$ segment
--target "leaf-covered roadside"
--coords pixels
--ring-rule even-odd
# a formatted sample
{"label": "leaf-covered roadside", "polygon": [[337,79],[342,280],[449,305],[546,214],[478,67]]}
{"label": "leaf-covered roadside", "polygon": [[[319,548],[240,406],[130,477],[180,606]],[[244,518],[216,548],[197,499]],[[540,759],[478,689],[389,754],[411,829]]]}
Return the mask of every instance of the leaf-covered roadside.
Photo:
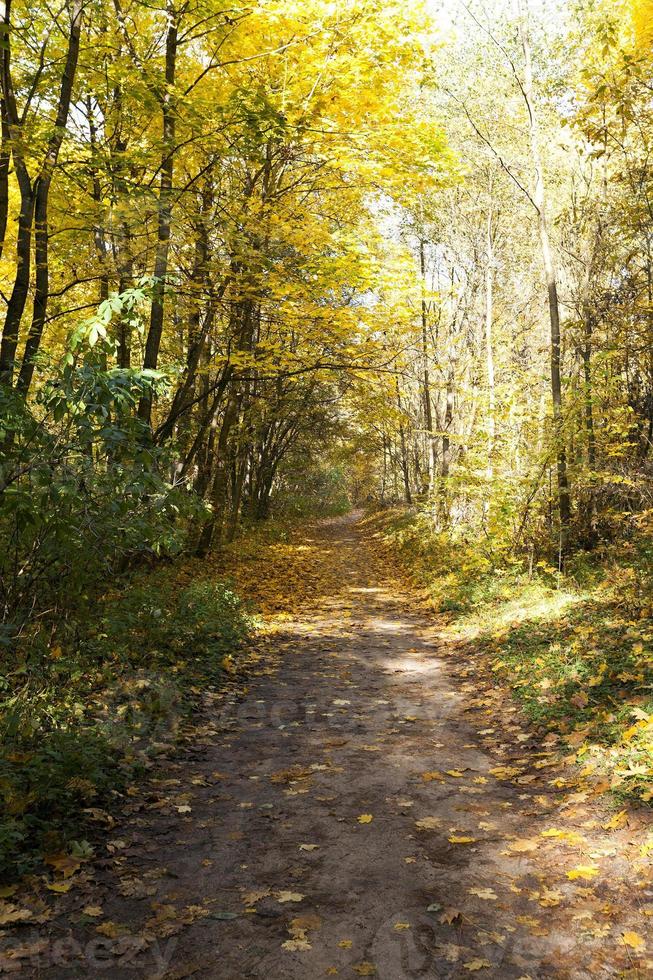
{"label": "leaf-covered roadside", "polygon": [[653,798],[653,613],[651,602],[653,579],[651,513],[640,516],[628,540],[589,554],[579,553],[563,576],[543,562],[534,567],[492,550],[491,539],[474,542],[434,533],[418,513],[385,512],[368,519],[384,549],[390,547],[417,587],[425,589],[428,603],[442,614],[442,635],[463,673],[472,671],[479,688],[508,687],[538,733],[565,753],[567,759],[582,764],[581,776],[596,792],[612,791],[620,798],[649,803]]}
{"label": "leaf-covered roadside", "polygon": [[0,864],[2,877],[16,877],[65,856],[88,857],[94,827],[110,826],[113,821],[110,811],[160,754],[171,751],[180,736],[180,723],[198,706],[202,692],[219,686],[236,668],[238,653],[254,621],[229,584],[193,578],[184,568],[153,571],[144,584],[128,583],[105,594],[92,620],[79,623],[65,646],[54,643],[47,653],[30,648],[18,664],[4,663],[0,677],[2,746],[0,750]]}

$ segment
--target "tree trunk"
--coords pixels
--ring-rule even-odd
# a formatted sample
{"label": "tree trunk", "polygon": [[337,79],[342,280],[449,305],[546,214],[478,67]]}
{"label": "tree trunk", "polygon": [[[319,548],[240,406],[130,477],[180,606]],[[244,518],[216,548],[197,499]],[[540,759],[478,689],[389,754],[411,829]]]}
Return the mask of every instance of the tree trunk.
{"label": "tree trunk", "polygon": [[[178,21],[172,2],[168,0],[166,9],[168,21],[165,58],[165,83],[161,96],[163,138],[158,211],[157,244],[154,267],[155,291],[151,307],[150,322],[146,343],[143,365],[144,369],[153,370],[157,368],[163,328],[165,289],[168,272],[172,209],[172,197],[175,130],[175,110],[173,99],[178,41]],[[145,421],[150,422],[153,395],[149,392],[139,401],[138,416]]]}
{"label": "tree trunk", "polygon": [[[82,20],[82,0],[74,0],[70,10],[70,29],[65,63],[61,83],[54,128],[49,140],[38,177],[28,193],[29,178],[26,172],[19,180],[22,201],[18,251],[19,268],[7,313],[4,333],[10,333],[6,364],[0,352],[0,374],[7,373],[11,383],[19,329],[29,287],[32,219],[35,225],[35,261],[36,269],[33,314],[18,382],[19,389],[26,393],[30,386],[34,371],[34,359],[39,349],[46,318],[49,295],[48,226],[48,204],[52,178],[66,130],[78,60]],[[7,76],[5,80],[5,99],[10,103],[13,96],[6,97],[11,87],[7,54]],[[9,113],[15,112],[15,102]]]}
{"label": "tree trunk", "polygon": [[519,10],[519,27],[524,59],[524,80],[522,89],[528,115],[532,162],[535,175],[535,183],[533,199],[537,213],[540,242],[548,296],[550,325],[551,365],[551,389],[556,449],[557,490],[560,525],[560,551],[562,556],[567,548],[571,511],[563,423],[561,370],[561,329],[556,270],[550,244],[547,217],[547,201],[537,117],[534,104],[530,40],[528,28],[527,0],[518,0]]}
{"label": "tree trunk", "polygon": [[425,424],[427,435],[429,451],[427,463],[427,489],[430,493],[437,470],[437,454],[436,437],[434,432],[429,370],[428,351],[428,322],[426,292],[426,271],[425,242],[421,238],[420,243],[421,300],[422,353],[423,363],[423,395]]}
{"label": "tree trunk", "polygon": [[494,359],[493,349],[494,261],[493,216],[491,196],[492,192],[492,187],[490,182],[490,201],[488,209],[486,232],[485,306],[485,326],[486,368],[488,391],[487,448],[486,485],[486,494],[483,510],[485,519],[488,516],[492,494],[492,484],[494,477],[494,453],[496,437],[496,405]]}

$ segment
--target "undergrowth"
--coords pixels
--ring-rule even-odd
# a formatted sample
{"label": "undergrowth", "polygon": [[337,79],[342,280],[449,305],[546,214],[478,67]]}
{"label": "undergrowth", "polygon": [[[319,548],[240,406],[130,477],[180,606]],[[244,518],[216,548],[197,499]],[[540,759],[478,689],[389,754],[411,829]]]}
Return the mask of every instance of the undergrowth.
{"label": "undergrowth", "polygon": [[36,869],[47,856],[86,847],[84,836],[91,821],[110,822],[104,810],[150,764],[149,759],[175,742],[180,721],[196,706],[203,689],[218,686],[235,668],[234,657],[253,624],[251,617],[228,583],[194,580],[180,587],[176,570],[168,569],[150,574],[145,584],[133,584],[105,593],[88,620],[80,616],[52,641],[40,637],[14,649],[12,659],[6,656],[0,672],[0,802],[0,875],[11,878]]}
{"label": "undergrowth", "polygon": [[431,605],[443,615],[443,638],[453,644],[457,655],[480,658],[479,669],[490,682],[508,686],[535,727],[560,735],[561,743],[584,764],[586,773],[621,797],[651,802],[653,795],[653,537],[645,516],[633,530],[629,541],[570,558],[564,575],[542,562],[534,567],[491,548],[491,542],[456,539],[434,532],[426,515],[408,512],[383,512],[368,519],[380,540],[393,551],[416,585],[426,590]]}

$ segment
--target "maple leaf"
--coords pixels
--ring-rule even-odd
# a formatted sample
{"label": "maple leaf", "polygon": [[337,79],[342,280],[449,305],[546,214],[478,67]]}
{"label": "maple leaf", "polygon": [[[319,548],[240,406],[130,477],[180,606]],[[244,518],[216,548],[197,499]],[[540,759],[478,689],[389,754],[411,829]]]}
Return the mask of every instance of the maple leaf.
{"label": "maple leaf", "polygon": [[556,890],[549,889],[545,887],[540,895],[538,900],[540,905],[546,908],[558,906],[564,897],[562,893]]}
{"label": "maple leaf", "polygon": [[275,892],[275,896],[280,903],[299,902],[303,900],[305,896],[299,893],[288,891],[279,891]]}
{"label": "maple leaf", "polygon": [[294,933],[296,931],[319,930],[322,924],[322,920],[318,915],[308,913],[308,914],[299,916],[291,920],[289,930]]}
{"label": "maple leaf", "polygon": [[637,951],[646,948],[646,942],[642,936],[635,932],[631,931],[625,931],[622,936],[622,940],[623,944]]}
{"label": "maple leaf", "polygon": [[445,924],[451,924],[460,917],[461,917],[461,913],[459,909],[453,907],[445,908],[442,914],[439,919],[440,923]]}
{"label": "maple leaf", "polygon": [[312,949],[311,945],[306,938],[301,937],[299,938],[289,939],[282,943],[282,948],[291,951],[300,951]]}
{"label": "maple leaf", "polygon": [[586,880],[591,880],[599,874],[599,868],[594,865],[588,865],[584,866],[578,866],[566,873],[567,877],[571,880],[575,880],[579,879]]}
{"label": "maple leaf", "polygon": [[32,911],[26,909],[22,909],[10,903],[0,901],[0,925],[5,925],[13,923],[28,921],[33,915]]}
{"label": "maple leaf", "polygon": [[469,894],[473,895],[480,898],[484,900],[489,900],[493,901],[497,899],[497,896],[493,889],[488,887],[486,888],[477,888],[476,887],[468,889]]}
{"label": "maple leaf", "polygon": [[45,862],[58,871],[66,878],[72,876],[80,867],[83,859],[62,852],[56,854],[48,855],[44,858]]}
{"label": "maple leaf", "polygon": [[620,829],[628,823],[628,815],[626,810],[622,810],[613,816],[612,818],[602,825],[602,829],[607,830],[613,830]]}
{"label": "maple leaf", "polygon": [[95,931],[99,934],[111,939],[115,939],[127,935],[129,932],[128,928],[124,925],[112,921],[108,921],[96,927]]}
{"label": "maple leaf", "polygon": [[519,853],[527,853],[536,850],[540,844],[537,840],[527,839],[520,839],[510,842],[508,845],[508,850]]}
{"label": "maple leaf", "polygon": [[421,830],[429,830],[436,829],[441,826],[442,820],[433,816],[428,816],[415,821],[415,826]]}
{"label": "maple leaf", "polygon": [[243,893],[242,902],[248,906],[253,906],[261,899],[270,895],[271,893],[269,889],[264,889],[260,890],[256,890]]}

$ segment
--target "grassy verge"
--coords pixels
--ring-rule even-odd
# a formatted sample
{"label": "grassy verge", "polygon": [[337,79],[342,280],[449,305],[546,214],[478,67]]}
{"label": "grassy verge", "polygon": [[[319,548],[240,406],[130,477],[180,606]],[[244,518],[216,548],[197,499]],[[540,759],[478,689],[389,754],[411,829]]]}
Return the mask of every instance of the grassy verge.
{"label": "grassy verge", "polygon": [[203,690],[218,687],[235,669],[235,658],[252,625],[252,619],[229,584],[202,579],[178,567],[158,570],[109,592],[47,642],[25,642],[0,664],[0,876],[11,879],[36,869],[44,860],[55,866],[67,854],[89,855],[85,835],[92,823],[111,824],[110,809],[157,754],[172,746],[178,738],[180,722],[196,708]]}
{"label": "grassy verge", "polygon": [[568,754],[574,754],[596,786],[613,790],[618,796],[645,802],[653,801],[653,537],[643,520],[627,543],[573,559],[564,577],[542,563],[530,572],[519,562],[496,558],[487,544],[453,539],[434,533],[424,515],[393,512],[371,516],[369,522],[379,541],[394,553],[416,586],[426,591],[430,603],[442,616],[442,634],[457,657],[477,657],[481,679],[509,687],[531,723],[543,733],[555,733]]}

